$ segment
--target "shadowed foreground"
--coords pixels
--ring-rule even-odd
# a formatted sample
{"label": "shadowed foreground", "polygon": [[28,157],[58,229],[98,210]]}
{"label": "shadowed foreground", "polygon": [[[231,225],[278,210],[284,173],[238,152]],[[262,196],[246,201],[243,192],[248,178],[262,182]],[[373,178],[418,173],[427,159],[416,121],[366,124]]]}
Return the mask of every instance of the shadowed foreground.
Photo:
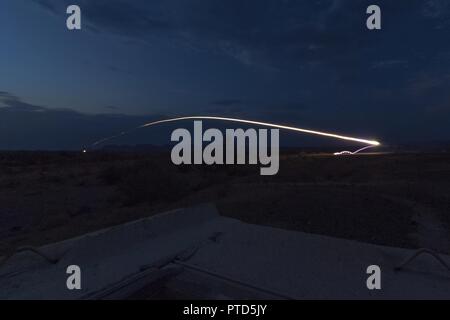
{"label": "shadowed foreground", "polygon": [[23,245],[40,245],[61,240],[170,209],[184,207],[206,202],[215,202],[221,214],[250,223],[325,235],[383,245],[410,248],[428,247],[442,253],[450,253],[450,154],[393,154],[338,157],[291,150],[282,154],[278,176],[259,176],[259,166],[173,166],[168,153],[89,153],[5,152],[0,154],[0,253],[8,253]]}

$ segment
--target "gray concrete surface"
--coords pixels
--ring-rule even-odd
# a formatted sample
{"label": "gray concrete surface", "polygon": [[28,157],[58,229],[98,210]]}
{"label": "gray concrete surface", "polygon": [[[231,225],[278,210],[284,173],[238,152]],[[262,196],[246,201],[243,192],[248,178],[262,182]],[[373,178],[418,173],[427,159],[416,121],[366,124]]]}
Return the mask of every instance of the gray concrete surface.
{"label": "gray concrete surface", "polygon": [[[296,299],[383,299],[450,299],[450,273],[431,256],[420,256],[403,271],[394,271],[394,267],[400,264],[415,251],[410,250],[379,246],[322,236],[253,225],[220,216],[214,206],[206,205],[194,208],[182,209],[139,220],[40,248],[46,254],[59,260],[56,264],[50,264],[34,253],[22,252],[15,255],[0,267],[0,299],[75,299],[100,297],[99,293],[127,286],[126,294],[133,296],[130,288],[141,289],[152,283],[142,283],[164,275],[165,298],[177,297],[192,298],[271,298],[290,297]],[[80,265],[82,272],[82,290],[68,290],[66,286],[66,267],[72,264]],[[380,265],[382,290],[368,290],[366,286],[366,267],[373,264]],[[441,256],[449,265],[450,256]],[[144,298],[153,297],[150,293],[146,295],[144,289]],[[169,273],[168,268],[178,272]],[[115,298],[126,297],[115,294]]]}

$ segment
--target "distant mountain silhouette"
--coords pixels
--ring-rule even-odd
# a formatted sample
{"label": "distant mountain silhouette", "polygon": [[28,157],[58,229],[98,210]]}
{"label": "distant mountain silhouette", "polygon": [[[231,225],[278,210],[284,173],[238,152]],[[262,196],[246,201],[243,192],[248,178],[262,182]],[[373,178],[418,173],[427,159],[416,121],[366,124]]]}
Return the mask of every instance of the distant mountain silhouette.
{"label": "distant mountain silhouette", "polygon": [[164,152],[170,150],[170,146],[166,145],[141,144],[133,145],[125,145],[109,144],[111,145],[106,145],[101,148],[102,151],[115,152],[141,152],[146,153],[148,152],[152,153],[157,152]]}

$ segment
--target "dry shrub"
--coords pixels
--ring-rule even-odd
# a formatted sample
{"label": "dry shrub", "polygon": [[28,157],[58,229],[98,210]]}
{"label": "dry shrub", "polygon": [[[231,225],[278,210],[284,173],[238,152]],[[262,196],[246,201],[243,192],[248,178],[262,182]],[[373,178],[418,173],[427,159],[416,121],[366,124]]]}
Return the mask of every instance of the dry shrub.
{"label": "dry shrub", "polygon": [[118,190],[124,205],[131,206],[142,203],[153,203],[173,201],[184,196],[188,193],[190,185],[188,176],[181,174],[174,168],[168,165],[163,165],[150,162],[147,162],[130,168],[128,172],[122,176],[118,185]]}

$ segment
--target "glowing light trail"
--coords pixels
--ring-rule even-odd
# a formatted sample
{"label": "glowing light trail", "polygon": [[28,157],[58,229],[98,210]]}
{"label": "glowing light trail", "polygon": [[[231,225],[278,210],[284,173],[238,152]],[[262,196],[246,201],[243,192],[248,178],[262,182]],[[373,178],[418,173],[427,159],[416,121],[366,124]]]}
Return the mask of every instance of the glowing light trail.
{"label": "glowing light trail", "polygon": [[[370,140],[347,136],[331,133],[300,128],[272,123],[249,120],[234,118],[223,117],[209,116],[186,116],[184,117],[179,117],[160,120],[147,123],[140,126],[134,129],[143,128],[159,124],[179,121],[186,120],[214,120],[234,122],[257,125],[299,132],[316,135],[323,136],[344,140],[356,142],[369,145],[370,147],[379,146],[380,144],[379,142],[374,140]],[[124,135],[128,132],[121,132],[121,133],[111,137],[105,138],[93,143],[92,147],[109,140]],[[358,152],[363,150],[360,149]]]}
{"label": "glowing light trail", "polygon": [[367,146],[359,149],[353,152],[349,151],[343,151],[334,153],[334,155],[338,156],[341,155],[354,155],[364,150],[375,147],[374,145],[369,145],[371,146]]}

